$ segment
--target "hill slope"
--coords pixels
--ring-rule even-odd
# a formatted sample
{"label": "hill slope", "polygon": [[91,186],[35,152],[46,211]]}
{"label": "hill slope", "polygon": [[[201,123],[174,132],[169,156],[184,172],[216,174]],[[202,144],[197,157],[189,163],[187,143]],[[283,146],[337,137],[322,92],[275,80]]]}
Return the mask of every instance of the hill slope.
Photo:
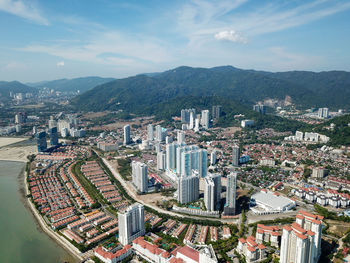
{"label": "hill slope", "polygon": [[8,82],[4,81],[0,81],[0,100],[4,101],[5,100],[9,100],[10,98],[10,92],[15,93],[36,93],[38,90],[36,88],[30,87],[21,83],[17,81]]}
{"label": "hill slope", "polygon": [[152,76],[142,75],[112,81],[98,86],[73,99],[71,104],[80,110],[93,110],[93,111],[122,109],[134,113],[142,113],[146,107],[169,101],[173,99],[188,96],[200,97],[213,96],[218,96],[249,104],[269,98],[283,100],[288,95],[296,105],[306,107],[314,107],[327,106],[331,108],[350,108],[348,101],[350,97],[350,72],[323,72],[319,73],[307,72],[296,72],[274,73],[259,71],[238,69],[230,66],[225,66],[207,69],[201,68],[181,67]]}
{"label": "hill slope", "polygon": [[112,78],[90,77],[81,77],[83,78],[66,79],[62,79],[50,81],[45,81],[34,83],[28,83],[28,85],[34,87],[38,88],[42,88],[46,87],[50,89],[53,89],[57,91],[66,92],[75,92],[79,90],[81,91],[79,92],[84,92],[93,88],[101,84],[109,82],[114,80],[116,80]]}

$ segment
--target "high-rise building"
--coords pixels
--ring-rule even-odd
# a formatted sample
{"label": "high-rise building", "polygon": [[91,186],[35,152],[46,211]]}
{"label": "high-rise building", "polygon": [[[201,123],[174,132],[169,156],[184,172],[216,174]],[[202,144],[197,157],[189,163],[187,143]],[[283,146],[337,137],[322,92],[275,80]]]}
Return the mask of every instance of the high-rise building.
{"label": "high-rise building", "polygon": [[119,242],[123,245],[127,245],[139,236],[143,236],[145,234],[144,217],[144,206],[138,203],[135,203],[127,208],[124,212],[118,212],[119,239]]}
{"label": "high-rise building", "polygon": [[196,171],[200,177],[204,178],[207,174],[207,151],[202,149],[194,148],[196,147],[186,148],[186,147],[179,151],[180,155],[179,166],[175,168],[179,169],[179,174],[181,174],[181,176],[188,176],[192,175],[194,171]]}
{"label": "high-rise building", "polygon": [[50,144],[52,146],[57,146],[58,144],[58,138],[57,127],[51,127],[53,128],[49,128],[49,132]]}
{"label": "high-rise building", "polygon": [[163,152],[158,152],[157,155],[157,170],[165,170],[166,168],[166,154]]}
{"label": "high-rise building", "polygon": [[216,106],[212,106],[212,118],[215,119],[220,118],[221,116],[222,106],[220,105],[214,105]]}
{"label": "high-rise building", "polygon": [[195,114],[192,110],[190,113],[190,117],[189,124],[188,128],[192,130],[194,128],[195,122]]}
{"label": "high-rise building", "polygon": [[15,126],[16,130],[16,133],[20,133],[21,131],[21,125],[20,124],[16,124]]}
{"label": "high-rise building", "polygon": [[281,242],[280,257],[280,263],[288,263],[292,262],[297,263],[315,263],[319,260],[321,253],[321,246],[322,224],[323,217],[301,210],[296,217],[296,222],[289,226],[285,226],[283,230]]}
{"label": "high-rise building", "polygon": [[15,117],[15,122],[16,124],[20,124],[24,121],[23,120],[22,114],[18,113],[20,114],[16,114]]}
{"label": "high-rise building", "polygon": [[152,141],[153,141],[154,137],[154,131],[153,124],[149,124],[147,127],[147,140]]}
{"label": "high-rise building", "polygon": [[160,142],[164,142],[167,134],[167,130],[159,125],[157,125],[156,128],[156,141]]}
{"label": "high-rise building", "polygon": [[216,151],[212,151],[214,152],[211,152],[210,159],[210,165],[215,165],[217,161]]}
{"label": "high-rise building", "polygon": [[178,182],[178,202],[182,204],[188,203],[191,202],[198,200],[199,196],[199,179],[197,176],[193,175],[192,176],[182,177],[184,176],[179,177]]}
{"label": "high-rise building", "polygon": [[166,144],[166,169],[170,171],[173,171],[176,167],[176,150],[179,146],[180,145],[176,143]]}
{"label": "high-rise building", "polygon": [[237,178],[237,174],[235,171],[234,173],[230,173],[227,177],[226,196],[226,202],[224,210],[224,213],[227,215],[234,215],[236,212],[236,196]]}
{"label": "high-rise building", "polygon": [[46,133],[45,131],[41,131],[41,132],[38,133],[37,131],[36,135],[37,147],[38,152],[43,152],[47,150]]}
{"label": "high-rise building", "polygon": [[130,125],[128,124],[123,127],[124,133],[124,142],[123,140],[124,145],[126,145],[130,144],[131,141],[130,136]]}
{"label": "high-rise building", "polygon": [[135,186],[139,192],[144,193],[148,192],[148,183],[147,166],[146,164],[139,162],[134,161],[131,163],[132,169],[132,181]]}
{"label": "high-rise building", "polygon": [[240,153],[240,149],[239,146],[235,145],[237,146],[233,146],[232,149],[232,165],[237,167],[238,166],[239,166]]}
{"label": "high-rise building", "polygon": [[194,131],[197,132],[199,131],[199,125],[200,121],[197,117],[195,120],[195,124]]}
{"label": "high-rise building", "polygon": [[37,131],[37,127],[35,126],[33,126],[33,132],[32,130],[34,137],[36,135]]}
{"label": "high-rise building", "polygon": [[203,127],[203,128],[208,129],[209,129],[210,116],[209,115],[209,110],[202,110],[201,115],[201,123]]}
{"label": "high-rise building", "polygon": [[190,117],[192,111],[193,117],[194,119],[196,115],[196,110],[194,109],[182,109],[181,112],[181,122],[186,123],[190,123]]}
{"label": "high-rise building", "polygon": [[261,104],[257,104],[253,106],[253,110],[262,114],[265,114],[266,112],[266,106]]}
{"label": "high-rise building", "polygon": [[204,179],[204,202],[207,210],[210,211],[220,210],[221,194],[221,177],[218,173],[213,175],[209,175],[205,178]]}
{"label": "high-rise building", "polygon": [[329,118],[329,109],[327,108],[319,108],[318,111],[318,117],[321,118]]}
{"label": "high-rise building", "polygon": [[177,134],[177,142],[178,144],[182,144],[185,143],[185,133],[182,131],[178,131]]}
{"label": "high-rise building", "polygon": [[171,136],[166,136],[165,141],[166,144],[169,144],[173,142],[173,137]]}

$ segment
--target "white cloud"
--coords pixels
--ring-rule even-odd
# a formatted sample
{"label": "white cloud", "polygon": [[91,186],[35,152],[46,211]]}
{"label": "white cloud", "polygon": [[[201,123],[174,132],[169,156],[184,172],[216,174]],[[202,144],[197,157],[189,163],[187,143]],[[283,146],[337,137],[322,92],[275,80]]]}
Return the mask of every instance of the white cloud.
{"label": "white cloud", "polygon": [[10,62],[4,66],[4,69],[7,70],[24,70],[28,68],[26,64],[19,62],[15,61],[11,61],[13,62]]}
{"label": "white cloud", "polygon": [[23,18],[37,23],[43,25],[49,25],[48,21],[45,17],[41,15],[39,10],[33,5],[29,2],[25,2],[21,0],[0,0],[0,10]]}
{"label": "white cloud", "polygon": [[57,62],[56,66],[57,64],[57,67],[63,67],[65,65],[64,61],[59,61],[61,62]]}
{"label": "white cloud", "polygon": [[229,30],[231,31],[225,30],[227,31],[221,31],[214,35],[215,39],[220,40],[224,40],[239,43],[247,43],[247,39],[242,36],[237,32],[234,30]]}

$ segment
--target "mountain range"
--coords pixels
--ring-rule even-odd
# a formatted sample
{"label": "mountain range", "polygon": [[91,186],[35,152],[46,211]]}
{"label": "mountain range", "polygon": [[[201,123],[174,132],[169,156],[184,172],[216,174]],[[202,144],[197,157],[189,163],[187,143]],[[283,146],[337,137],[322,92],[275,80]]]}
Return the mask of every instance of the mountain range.
{"label": "mountain range", "polygon": [[344,108],[349,110],[350,88],[350,73],[342,71],[332,71],[319,73],[303,71],[280,72],[276,73],[261,71],[239,69],[231,66],[226,66],[210,68],[195,68],[182,66],[162,73],[141,75],[111,81],[100,85],[72,99],[71,104],[79,110],[88,111],[115,110],[121,109],[128,112],[138,114],[142,113],[153,114],[152,110],[147,113],[146,109],[160,110],[153,105],[175,103],[177,99],[188,96],[195,97],[209,97],[214,96],[223,98],[248,105],[265,100],[283,100],[287,97],[295,105],[301,107],[328,107],[332,109]]}
{"label": "mountain range", "polygon": [[109,82],[115,80],[114,78],[105,78],[90,76],[92,77],[85,77],[69,79],[61,79],[50,81],[44,81],[32,83],[25,83],[29,86],[37,88],[45,88],[54,89],[55,91],[68,92],[77,92],[78,90],[82,93],[95,87],[104,83]]}

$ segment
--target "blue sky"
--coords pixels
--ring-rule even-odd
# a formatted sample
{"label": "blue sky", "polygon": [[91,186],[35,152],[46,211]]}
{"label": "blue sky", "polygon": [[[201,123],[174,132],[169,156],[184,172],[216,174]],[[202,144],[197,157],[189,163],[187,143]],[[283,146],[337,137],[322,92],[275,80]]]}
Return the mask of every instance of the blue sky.
{"label": "blue sky", "polygon": [[231,65],[241,68],[273,71],[304,70],[320,71],[329,70],[350,70],[350,0],[279,0],[274,1],[250,0],[210,1],[200,0],[186,1],[182,0],[162,1],[147,0],[143,1],[130,0],[126,1],[93,0],[29,0],[0,0],[0,80],[36,81],[87,76],[98,76],[119,78],[146,72],[158,72],[184,65],[198,67],[210,67],[224,65]]}

